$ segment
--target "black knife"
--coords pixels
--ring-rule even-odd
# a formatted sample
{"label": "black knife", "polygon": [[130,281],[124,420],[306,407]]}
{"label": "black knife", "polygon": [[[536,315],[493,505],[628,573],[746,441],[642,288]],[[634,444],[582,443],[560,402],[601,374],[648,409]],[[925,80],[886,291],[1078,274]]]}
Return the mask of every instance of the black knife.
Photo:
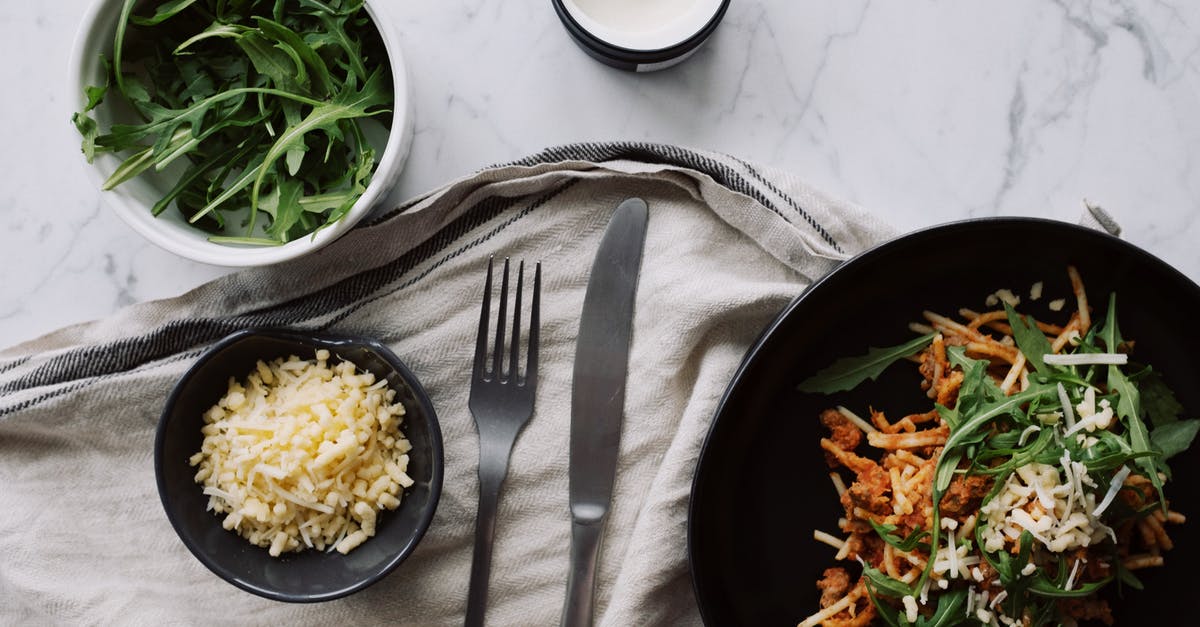
{"label": "black knife", "polygon": [[644,200],[633,198],[621,203],[613,214],[593,263],[581,315],[574,366],[571,417],[569,491],[572,526],[569,579],[562,619],[563,626],[578,627],[592,624],[595,580],[601,535],[612,495],[618,456],[635,297],[648,217],[648,209]]}

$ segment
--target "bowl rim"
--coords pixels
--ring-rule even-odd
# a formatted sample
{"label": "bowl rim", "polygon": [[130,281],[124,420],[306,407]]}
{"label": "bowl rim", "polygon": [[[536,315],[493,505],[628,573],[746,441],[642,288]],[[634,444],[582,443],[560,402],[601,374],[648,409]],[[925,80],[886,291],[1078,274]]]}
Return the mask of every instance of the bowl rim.
{"label": "bowl rim", "polygon": [[799,292],[764,328],[748,348],[730,378],[713,412],[709,426],[699,449],[689,492],[686,520],[686,559],[692,591],[703,623],[707,625],[715,624],[713,601],[704,602],[720,595],[696,570],[698,540],[696,527],[699,515],[697,497],[703,490],[701,478],[716,471],[711,464],[707,467],[703,464],[704,458],[722,445],[716,441],[718,426],[730,420],[720,420],[736,399],[738,384],[767,352],[767,340],[793,316],[796,310],[809,306],[808,302],[824,293],[825,285],[840,281],[847,271],[891,253],[893,249],[911,246],[916,242],[939,237],[947,231],[1015,227],[1059,229],[1081,237],[1106,242],[1127,254],[1162,270],[1170,279],[1190,286],[1195,293],[1200,293],[1200,285],[1172,265],[1134,243],[1102,230],[1072,222],[1048,218],[1019,216],[989,216],[943,222],[898,235],[855,254]]}
{"label": "bowl rim", "polygon": [[[392,10],[384,0],[363,0],[363,6],[384,44],[392,77],[393,95],[391,129],[367,188],[346,214],[335,223],[279,246],[236,246],[210,242],[201,230],[152,215],[147,206],[130,196],[119,187],[105,192],[99,189],[106,177],[97,164],[88,162],[80,150],[78,158],[104,205],[117,214],[124,223],[147,240],[168,252],[197,262],[226,267],[246,267],[270,265],[293,259],[325,247],[350,230],[386,199],[398,180],[411,149],[414,131],[412,86]],[[85,74],[91,66],[86,60],[96,55],[96,44],[109,36],[100,25],[119,18],[110,14],[110,8],[122,0],[93,0],[82,15],[68,58],[65,119],[69,120],[84,104],[84,87],[94,82]],[[72,128],[69,135],[78,140],[78,134]]]}
{"label": "bowl rim", "polygon": [[[385,578],[412,554],[431,525],[440,501],[444,477],[444,443],[435,408],[425,389],[415,375],[393,351],[377,340],[358,336],[311,333],[286,329],[264,328],[248,328],[231,333],[208,347],[176,382],[168,396],[156,426],[154,445],[154,464],[156,488],[166,516],[178,538],[201,563],[220,578],[247,592],[273,600],[294,603],[311,603],[335,600],[362,590]],[[164,481],[162,452],[166,441],[166,422],[184,389],[208,362],[235,344],[256,336],[304,345],[316,344],[333,351],[339,346],[366,347],[377,353],[392,366],[411,388],[414,396],[427,415],[432,456],[429,501],[407,543],[397,551],[379,571],[352,585],[326,592],[311,594],[282,592],[276,589],[253,585],[231,572],[195,543],[182,529],[169,504],[168,488]]]}

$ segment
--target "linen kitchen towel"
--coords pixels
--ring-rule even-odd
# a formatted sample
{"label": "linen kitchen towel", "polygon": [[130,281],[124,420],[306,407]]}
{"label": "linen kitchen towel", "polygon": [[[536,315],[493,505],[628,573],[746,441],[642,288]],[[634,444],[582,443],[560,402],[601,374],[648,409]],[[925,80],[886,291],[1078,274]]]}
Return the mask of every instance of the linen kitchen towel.
{"label": "linen kitchen towel", "polygon": [[[889,227],[787,175],[723,155],[653,144],[615,143],[560,147],[464,178],[363,225],[315,254],[277,266],[247,270],[218,279],[177,298],[131,306],[104,320],[77,325],[0,352],[0,624],[460,624],[465,610],[477,498],[478,439],[466,401],[485,267],[491,255],[543,262],[541,366],[535,414],[517,441],[500,502],[487,622],[496,625],[558,624],[569,566],[568,449],[575,336],[592,258],[614,207],[630,195],[646,199],[651,214],[637,298],[619,468],[599,566],[596,621],[602,625],[699,623],[686,563],[686,516],[693,469],[716,406],[744,353],[764,326],[796,295],[840,261],[894,234]],[[443,492],[433,525],[414,554],[382,582],[345,599],[314,605],[279,604],[241,591],[209,572],[177,539],[161,508],[155,486],[152,449],[156,423],[170,388],[206,347],[230,332],[249,327],[283,327],[376,337],[389,345],[419,376],[436,406],[444,436],[446,468]]]}

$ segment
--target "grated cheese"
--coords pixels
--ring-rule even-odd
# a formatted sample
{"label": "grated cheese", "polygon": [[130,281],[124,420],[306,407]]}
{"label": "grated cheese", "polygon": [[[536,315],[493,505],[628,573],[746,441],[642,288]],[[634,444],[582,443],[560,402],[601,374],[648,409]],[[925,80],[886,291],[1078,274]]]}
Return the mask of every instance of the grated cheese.
{"label": "grated cheese", "polygon": [[836,472],[831,472],[830,475],[831,480],[839,497],[841,497],[846,492],[847,488],[841,476]]}
{"label": "grated cheese", "polygon": [[1076,424],[1064,432],[1063,436],[1070,436],[1083,429],[1090,433],[1098,429],[1106,429],[1110,427],[1114,418],[1114,413],[1109,401],[1105,399],[1101,399],[1098,409],[1095,397],[1095,388],[1089,387],[1085,389],[1083,401],[1075,407],[1079,420]]}
{"label": "grated cheese", "polygon": [[959,570],[958,557],[958,548],[955,543],[955,536],[954,529],[947,530],[947,543],[949,568],[948,572],[953,576],[957,574]]}
{"label": "grated cheese", "polygon": [[1066,591],[1070,591],[1073,587],[1080,564],[1085,560],[1077,559],[1074,562],[1063,589]]}
{"label": "grated cheese", "polygon": [[395,392],[368,372],[358,373],[350,361],[329,364],[330,352],[318,349],[313,361],[293,357],[258,363],[243,383],[231,378],[226,395],[204,414],[203,447],[188,460],[197,470],[195,479],[209,498],[208,509],[225,516],[222,525],[274,555],[311,548],[348,553],[375,534],[379,511],[398,507],[402,490],[414,484],[407,471],[411,446],[398,429],[406,411],[401,403],[394,401]]}
{"label": "grated cheese", "polygon": [[1063,384],[1060,381],[1057,385],[1057,391],[1060,402],[1062,406],[1062,411],[1067,428],[1070,429],[1075,426],[1075,418],[1071,402]]}
{"label": "grated cheese", "polygon": [[1092,512],[1096,509],[1095,494],[1084,486],[1095,488],[1096,484],[1087,475],[1087,467],[1083,464],[1072,460],[1064,450],[1061,477],[1058,467],[1034,462],[1018,468],[1008,478],[998,494],[980,509],[987,524],[980,536],[987,551],[999,551],[1026,531],[1050,551],[1058,553],[1081,547],[1086,547],[1101,540],[1111,530],[1097,519]]}
{"label": "grated cheese", "polygon": [[1045,364],[1063,366],[1086,365],[1124,365],[1128,363],[1128,355],[1123,353],[1081,353],[1063,354],[1047,353],[1042,356]]}
{"label": "grated cheese", "polygon": [[830,546],[836,549],[841,549],[846,545],[845,541],[823,531],[814,529],[813,534],[814,539]]}
{"label": "grated cheese", "polygon": [[836,408],[839,413],[849,421],[867,434],[876,433],[878,432],[876,428],[847,408],[840,405],[836,407]]}
{"label": "grated cheese", "polygon": [[1008,289],[1000,289],[985,298],[985,304],[991,308],[1003,302],[1013,307],[1017,307],[1021,301],[1020,297]]}
{"label": "grated cheese", "polygon": [[1115,473],[1111,481],[1109,488],[1101,502],[1092,512],[1092,517],[1098,517],[1106,510],[1118,493],[1131,471],[1127,466],[1124,465]]}
{"label": "grated cheese", "polygon": [[918,605],[915,598],[911,595],[907,595],[902,598],[902,602],[905,610],[905,617],[909,623],[916,623],[918,616]]}

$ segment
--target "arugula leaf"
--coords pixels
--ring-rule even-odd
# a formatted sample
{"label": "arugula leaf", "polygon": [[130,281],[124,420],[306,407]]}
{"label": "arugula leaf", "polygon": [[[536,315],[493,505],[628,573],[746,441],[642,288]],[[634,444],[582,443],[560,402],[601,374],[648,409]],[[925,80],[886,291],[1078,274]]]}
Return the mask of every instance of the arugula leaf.
{"label": "arugula leaf", "polygon": [[[1044,428],[1039,431],[1037,436],[1021,448],[1011,449],[996,449],[991,446],[995,442],[989,442],[989,447],[976,456],[975,463],[971,471],[973,474],[986,475],[1007,475],[1020,467],[1036,461],[1041,461],[1043,457],[1049,457],[1049,463],[1056,463],[1061,454],[1056,450],[1046,453],[1054,439],[1055,431],[1051,428]],[[1007,461],[994,465],[989,465],[985,463],[997,457],[1008,457]]]}
{"label": "arugula leaf", "polygon": [[927,618],[923,617],[918,618],[916,625],[920,627],[947,627],[958,624],[965,619],[964,610],[966,604],[968,592],[964,587],[939,594],[937,607],[933,615]]}
{"label": "arugula leaf", "polygon": [[[112,70],[112,65],[105,55],[101,53],[100,58],[101,65],[104,70],[104,80],[101,85],[89,86],[85,87],[84,92],[87,99],[82,112],[76,113],[75,116],[87,118],[84,114],[96,108],[103,100],[108,90],[109,84],[109,76]],[[96,126],[93,120],[92,126]]]}
{"label": "arugula leaf", "polygon": [[150,17],[131,16],[130,21],[135,24],[145,26],[156,25],[176,15],[196,2],[198,0],[169,0],[159,5],[156,9],[155,13]]}
{"label": "arugula leaf", "polygon": [[877,533],[886,543],[903,552],[910,552],[919,547],[929,550],[929,546],[920,542],[921,540],[929,535],[929,531],[922,531],[918,526],[906,537],[902,539],[893,533],[898,529],[895,525],[889,524],[881,524],[868,518],[868,521]]}
{"label": "arugula leaf", "polygon": [[93,163],[96,153],[96,140],[99,135],[99,131],[97,123],[90,117],[82,113],[77,112],[72,115],[72,122],[83,137],[81,149],[86,159],[89,163]]}
{"label": "arugula leaf", "polygon": [[907,619],[902,623],[903,618],[897,609],[880,600],[873,589],[868,578],[868,583],[866,587],[869,598],[876,610],[877,615],[890,627],[908,627]]}
{"label": "arugula leaf", "polygon": [[1148,367],[1138,376],[1138,386],[1140,391],[1142,410],[1153,425],[1158,426],[1176,421],[1183,412],[1183,407],[1176,398],[1173,392],[1166,384],[1159,373]]}
{"label": "arugula leaf", "polygon": [[289,91],[298,92],[307,92],[301,86],[307,82],[307,73],[303,65],[297,63],[283,50],[274,46],[273,42],[256,30],[247,30],[234,39],[249,59],[257,72],[267,77],[273,84]]}
{"label": "arugula leaf", "polygon": [[351,76],[360,81],[367,80],[367,71],[365,66],[362,62],[362,55],[359,43],[347,36],[346,25],[349,20],[349,15],[322,12],[317,16],[324,27],[328,39],[343,51],[350,64]]}
{"label": "arugula leaf", "polygon": [[229,24],[220,22],[213,22],[204,30],[185,40],[176,47],[173,52],[176,55],[190,53],[190,48],[195,44],[211,38],[237,38],[243,35],[247,30],[245,27],[233,24]]}
{"label": "arugula leaf", "polygon": [[1050,386],[1031,383],[1031,386],[1026,390],[998,400],[981,404],[977,409],[978,411],[951,433],[945,445],[935,473],[934,502],[938,503],[949,485],[949,475],[943,476],[942,467],[950,465],[950,454],[954,452],[961,454],[961,448],[973,438],[982,434],[982,428],[999,417],[1018,410],[1023,405],[1036,399],[1052,398],[1057,392]]}
{"label": "arugula leaf", "polygon": [[869,348],[865,355],[840,359],[799,384],[798,389],[803,392],[828,394],[851,389],[868,379],[874,380],[889,366],[899,360],[919,352],[931,343],[934,335],[927,334],[900,345],[884,348]]}
{"label": "arugula leaf", "polygon": [[[1125,422],[1128,429],[1131,447],[1135,453],[1144,453],[1152,451],[1149,433],[1145,424],[1140,417],[1140,407],[1138,391],[1117,365],[1109,365],[1108,370],[1107,381],[1110,388],[1119,394],[1116,412]],[[1114,352],[1123,340],[1117,324],[1117,316],[1116,293],[1110,295],[1108,311],[1101,336],[1109,352]],[[1166,512],[1166,500],[1163,491],[1163,483],[1158,473],[1160,464],[1152,457],[1138,457],[1136,463],[1155,488],[1162,508]]]}
{"label": "arugula leaf", "polygon": [[188,189],[194,182],[217,166],[220,161],[228,157],[230,153],[235,152],[238,148],[234,147],[225,152],[217,153],[203,161],[192,166],[178,179],[172,189],[152,207],[151,212],[156,216],[162,213],[168,206],[172,202]]}
{"label": "arugula leaf", "polygon": [[272,218],[271,224],[266,230],[267,234],[278,240],[284,240],[289,230],[298,222],[303,209],[299,202],[303,192],[302,183],[293,179],[280,179],[275,186],[274,192],[275,206],[271,208],[262,207]]}
{"label": "arugula leaf", "polygon": [[[101,189],[107,191],[153,167],[155,163],[155,147],[148,147],[134,154],[121,163],[102,185]],[[159,150],[164,151],[168,150],[174,151],[184,146],[190,139],[190,131],[187,127],[174,131],[172,135],[167,136],[167,143]]]}
{"label": "arugula leaf", "polygon": [[[303,139],[306,134],[314,131],[327,129],[341,120],[372,115],[380,111],[379,107],[390,103],[390,92],[386,89],[381,73],[375,72],[360,89],[356,89],[353,80],[348,81],[345,89],[334,97],[331,102],[315,106],[301,122],[290,127],[280,135],[264,156],[263,165],[269,165],[289,150],[303,147]],[[265,176],[266,168],[261,168],[251,190],[251,208],[256,208],[260,186]]]}
{"label": "arugula leaf", "polygon": [[959,368],[965,374],[959,388],[955,405],[952,409],[939,404],[935,406],[939,414],[952,430],[957,428],[963,415],[969,415],[979,403],[1004,395],[987,374],[988,363],[984,360],[978,360],[965,356],[965,347],[957,346],[947,347],[947,356],[951,366]]}
{"label": "arugula leaf", "polygon": [[1044,373],[1055,369],[1044,364],[1043,355],[1053,352],[1052,346],[1031,316],[1020,316],[1009,303],[1005,302],[1004,305],[1008,320],[1013,332],[1012,336],[1021,352],[1025,355],[1027,362],[1039,373]]}
{"label": "arugula leaf", "polygon": [[1150,439],[1152,447],[1161,453],[1160,461],[1165,461],[1186,450],[1190,447],[1200,429],[1200,419],[1190,419],[1164,424],[1157,427],[1150,432]]}
{"label": "arugula leaf", "polygon": [[335,92],[336,88],[327,65],[321,57],[314,49],[307,45],[299,34],[285,25],[272,20],[256,16],[255,21],[259,29],[263,34],[276,40],[276,45],[284,48],[297,64],[300,69],[306,69],[312,72],[315,82],[315,94],[321,98]]}
{"label": "arugula leaf", "polygon": [[128,97],[125,86],[125,81],[123,65],[124,44],[125,34],[136,0],[124,0],[114,36],[113,53],[113,77],[119,92]]}
{"label": "arugula leaf", "polygon": [[1079,598],[1088,596],[1098,591],[1112,580],[1111,576],[1094,582],[1082,583],[1069,590],[1064,589],[1061,585],[1050,581],[1043,573],[1035,577],[1028,589],[1032,593],[1040,596],[1054,598]]}
{"label": "arugula leaf", "polygon": [[1134,573],[1123,565],[1120,559],[1115,559],[1113,563],[1116,569],[1116,578],[1122,585],[1127,585],[1136,590],[1143,590],[1144,586]]}
{"label": "arugula leaf", "polygon": [[256,162],[247,167],[237,179],[218,195],[209,201],[205,206],[188,218],[189,223],[195,223],[213,211],[220,205],[251,185],[263,167],[262,162]]}
{"label": "arugula leaf", "polygon": [[913,588],[906,584],[889,576],[886,574],[870,566],[866,566],[863,570],[863,575],[867,578],[868,588],[874,588],[876,592],[889,596],[898,598],[915,594]]}

